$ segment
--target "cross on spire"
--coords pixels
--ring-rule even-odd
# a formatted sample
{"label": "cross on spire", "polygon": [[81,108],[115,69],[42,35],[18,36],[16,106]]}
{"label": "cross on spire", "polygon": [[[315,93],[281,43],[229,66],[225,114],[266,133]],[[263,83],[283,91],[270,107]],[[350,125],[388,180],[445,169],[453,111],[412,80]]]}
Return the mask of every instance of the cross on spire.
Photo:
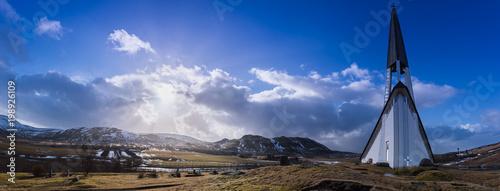
{"label": "cross on spire", "polygon": [[390,7],[395,8],[396,6],[394,4]]}

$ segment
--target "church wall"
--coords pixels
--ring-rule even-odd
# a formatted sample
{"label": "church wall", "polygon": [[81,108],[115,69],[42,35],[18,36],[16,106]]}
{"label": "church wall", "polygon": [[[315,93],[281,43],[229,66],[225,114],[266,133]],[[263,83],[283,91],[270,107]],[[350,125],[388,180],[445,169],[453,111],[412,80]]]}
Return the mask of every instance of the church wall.
{"label": "church wall", "polygon": [[[405,113],[407,131],[407,138],[405,142],[408,148],[404,150],[403,154],[400,158],[401,163],[400,167],[407,166],[418,166],[420,162],[423,158],[430,158],[426,150],[425,144],[422,138],[421,133],[419,129],[419,123],[417,115],[412,111],[411,111],[409,107],[405,107]],[[407,162],[407,157],[411,158],[409,162]]]}
{"label": "church wall", "polygon": [[[387,162],[391,163],[391,162],[394,157],[392,150],[394,147],[393,131],[394,127],[394,112],[391,107],[391,111],[387,114],[383,114],[380,126],[381,125],[380,131],[374,136],[376,136],[374,141],[370,148],[368,148],[368,152],[361,162],[367,163],[371,157],[373,163],[380,162]],[[387,139],[389,142],[389,150],[390,148],[389,157],[389,161],[386,160],[387,157],[386,152],[386,143]]]}
{"label": "church wall", "polygon": [[374,135],[375,137],[376,135],[375,140],[369,149],[367,155],[363,158],[361,162],[366,163],[368,163],[370,158],[372,159],[372,163],[374,163],[378,162],[380,157],[379,158],[380,149],[380,145],[379,143],[382,138],[385,135],[380,133],[383,133],[384,131],[383,127],[378,134]]}
{"label": "church wall", "polygon": [[[426,150],[425,143],[422,137],[420,130],[418,117],[416,113],[410,109],[411,102],[410,98],[404,98],[403,94],[399,94],[393,99],[388,113],[383,115],[380,124],[380,130],[374,134],[374,140],[372,145],[367,149],[367,153],[362,160],[363,164],[369,162],[370,157],[372,159],[372,163],[381,162],[388,162],[390,167],[395,168],[411,166],[418,166],[420,162],[423,158],[431,158]],[[388,157],[387,159],[386,145],[386,141],[388,141],[389,149]]]}
{"label": "church wall", "polygon": [[399,127],[404,123],[404,119],[402,117],[401,103],[400,96],[396,94],[395,99],[396,103],[395,101],[393,112],[394,112],[393,117],[393,121],[394,123],[392,127],[393,131],[392,138],[393,138],[391,146],[392,146],[392,149],[390,150],[391,154],[391,160],[389,163],[392,168],[399,166],[399,155],[402,147],[401,146],[401,141],[403,140],[401,136],[402,131]]}

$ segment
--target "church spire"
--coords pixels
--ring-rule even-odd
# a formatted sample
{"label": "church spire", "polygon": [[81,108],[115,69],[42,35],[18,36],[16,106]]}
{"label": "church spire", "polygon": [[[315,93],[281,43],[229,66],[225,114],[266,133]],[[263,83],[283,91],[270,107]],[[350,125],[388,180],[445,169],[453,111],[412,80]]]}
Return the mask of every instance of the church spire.
{"label": "church spire", "polygon": [[392,10],[391,17],[390,28],[389,41],[388,52],[387,63],[387,68],[391,68],[391,67],[395,70],[396,65],[396,61],[399,60],[401,64],[401,67],[404,68],[408,66],[408,63],[405,49],[404,45],[403,38],[395,6],[394,5]]}
{"label": "church spire", "polygon": [[403,38],[396,10],[394,4],[393,6],[391,15],[389,41],[387,61],[386,82],[385,88],[384,103],[387,102],[392,89],[392,73],[396,71],[396,84],[402,82],[401,75],[404,74],[404,83],[408,88],[410,92],[411,96],[413,100],[415,99],[413,93],[412,85],[411,80],[406,53],[404,45]]}
{"label": "church spire", "polygon": [[[391,19],[388,52],[384,107],[367,144],[360,158],[363,163],[385,163],[393,168],[416,166],[421,164],[434,162],[433,154],[422,123],[416,108],[414,95],[412,87],[410,71],[408,65],[403,39],[396,10],[393,5]],[[396,73],[394,87],[393,84],[393,73]]]}

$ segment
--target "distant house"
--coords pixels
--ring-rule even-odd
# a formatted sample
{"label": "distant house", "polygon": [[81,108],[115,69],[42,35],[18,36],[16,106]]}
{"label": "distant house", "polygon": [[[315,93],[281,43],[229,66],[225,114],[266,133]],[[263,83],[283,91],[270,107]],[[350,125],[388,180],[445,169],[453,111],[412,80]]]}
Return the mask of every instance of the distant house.
{"label": "distant house", "polygon": [[467,150],[465,151],[461,151],[456,154],[456,156],[464,156],[469,154]]}

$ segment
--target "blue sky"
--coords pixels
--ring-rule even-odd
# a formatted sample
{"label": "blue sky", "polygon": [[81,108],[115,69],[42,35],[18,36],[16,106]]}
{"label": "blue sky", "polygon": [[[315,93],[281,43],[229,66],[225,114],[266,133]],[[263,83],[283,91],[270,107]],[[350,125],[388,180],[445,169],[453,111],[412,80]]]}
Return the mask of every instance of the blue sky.
{"label": "blue sky", "polygon": [[[2,80],[14,79],[18,85],[18,118],[23,122],[40,127],[67,128],[86,126],[112,126],[139,133],[152,132],[165,132],[189,135],[203,140],[214,141],[223,138],[237,138],[245,134],[257,134],[267,136],[306,136],[317,140],[333,149],[361,152],[381,111],[389,29],[385,15],[393,3],[397,7],[414,85],[416,104],[435,153],[440,153],[498,142],[500,135],[500,67],[496,64],[500,41],[497,8],[499,3],[495,1],[477,3],[466,1],[451,3],[427,1],[286,1],[225,1],[55,1],[18,1],[0,0],[0,23]],[[347,55],[341,50],[346,44],[356,48],[353,54]],[[367,35],[365,39],[358,42],[358,35]]]}

